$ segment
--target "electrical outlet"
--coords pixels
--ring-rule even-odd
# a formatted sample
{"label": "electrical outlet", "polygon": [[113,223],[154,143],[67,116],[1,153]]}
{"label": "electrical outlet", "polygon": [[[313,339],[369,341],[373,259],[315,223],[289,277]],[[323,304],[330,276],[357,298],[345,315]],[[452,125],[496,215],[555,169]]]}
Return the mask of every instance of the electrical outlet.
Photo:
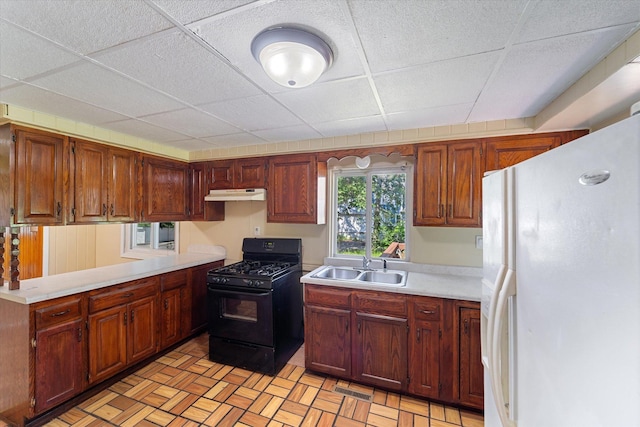
{"label": "electrical outlet", "polygon": [[254,236],[260,236],[261,234],[261,227],[257,226],[255,226],[254,229]]}
{"label": "electrical outlet", "polygon": [[483,236],[479,235],[475,236],[475,245],[476,249],[482,249],[483,247]]}

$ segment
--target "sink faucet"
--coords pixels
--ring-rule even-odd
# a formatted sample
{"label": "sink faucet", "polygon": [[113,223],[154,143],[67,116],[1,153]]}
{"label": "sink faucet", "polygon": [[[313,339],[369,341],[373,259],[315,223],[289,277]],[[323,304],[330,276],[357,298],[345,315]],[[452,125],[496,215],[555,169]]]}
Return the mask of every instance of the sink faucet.
{"label": "sink faucet", "polygon": [[372,261],[365,256],[363,256],[363,269],[368,270],[370,269],[369,266],[371,262]]}

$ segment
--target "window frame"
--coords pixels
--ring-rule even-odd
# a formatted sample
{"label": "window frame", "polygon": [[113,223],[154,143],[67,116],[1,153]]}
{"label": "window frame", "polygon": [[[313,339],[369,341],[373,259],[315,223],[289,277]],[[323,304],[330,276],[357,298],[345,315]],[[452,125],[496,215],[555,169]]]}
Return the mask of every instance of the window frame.
{"label": "window frame", "polygon": [[382,162],[378,165],[372,165],[363,169],[356,166],[334,166],[329,169],[329,224],[329,257],[353,260],[359,260],[363,257],[359,255],[351,255],[338,253],[338,181],[338,177],[351,176],[366,176],[366,182],[367,200],[366,213],[367,229],[365,239],[365,256],[369,259],[379,260],[384,258],[371,256],[372,211],[372,180],[371,176],[375,174],[393,174],[402,173],[406,174],[405,199],[405,255],[404,259],[393,258],[393,262],[410,262],[410,246],[409,242],[410,230],[413,208],[413,165],[404,160],[396,163]]}
{"label": "window frame", "polygon": [[[132,247],[132,236],[135,236],[134,229],[138,223],[132,223],[122,224],[121,249],[121,257],[126,258],[141,259],[145,259],[164,256],[170,256],[179,254],[179,222],[173,222],[174,226],[174,242],[173,249],[160,248],[156,238],[159,234],[159,228],[160,222],[151,222],[152,228],[151,240],[152,238],[151,248]],[[172,222],[170,221],[162,221],[165,222]]]}

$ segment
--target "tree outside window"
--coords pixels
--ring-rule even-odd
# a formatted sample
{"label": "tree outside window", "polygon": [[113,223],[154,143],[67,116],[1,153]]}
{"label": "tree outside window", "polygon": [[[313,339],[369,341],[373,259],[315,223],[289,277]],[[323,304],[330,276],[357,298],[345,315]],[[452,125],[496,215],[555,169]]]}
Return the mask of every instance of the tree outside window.
{"label": "tree outside window", "polygon": [[335,229],[336,235],[336,255],[365,256],[369,258],[405,258],[406,209],[407,203],[407,174],[401,167],[391,169],[367,171],[351,170],[336,174],[337,210]]}

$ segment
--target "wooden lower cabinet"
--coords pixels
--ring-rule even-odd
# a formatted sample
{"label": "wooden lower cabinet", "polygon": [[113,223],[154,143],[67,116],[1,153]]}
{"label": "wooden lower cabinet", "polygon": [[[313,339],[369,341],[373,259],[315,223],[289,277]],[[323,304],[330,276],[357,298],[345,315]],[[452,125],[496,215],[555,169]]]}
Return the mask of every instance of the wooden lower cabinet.
{"label": "wooden lower cabinet", "polygon": [[153,355],[158,349],[158,324],[157,305],[159,286],[158,275],[150,278],[135,281],[89,293],[89,314],[88,318],[89,332],[89,384],[104,380],[128,366]]}
{"label": "wooden lower cabinet", "polygon": [[83,376],[84,371],[83,356],[85,348],[84,323],[83,318],[84,306],[82,297],[66,297],[51,304],[40,304],[35,310],[35,322],[36,326],[34,346],[35,359],[34,410],[39,413],[46,410],[78,394],[84,389],[85,384]]}
{"label": "wooden lower cabinet", "polygon": [[352,357],[355,369],[353,377],[358,381],[393,390],[401,391],[405,390],[408,382],[408,374],[407,367],[408,363],[407,340],[408,333],[407,302],[406,296],[383,292],[358,291],[354,293],[353,301],[354,305],[353,315],[355,326],[355,336]]}
{"label": "wooden lower cabinet", "polygon": [[443,338],[443,321],[445,305],[443,300],[438,298],[414,296],[410,298],[410,316],[411,320],[409,345],[410,349],[410,374],[411,380],[408,392],[428,398],[438,399],[442,397],[444,377],[441,380],[441,372],[445,375],[445,351]]}
{"label": "wooden lower cabinet", "polygon": [[457,342],[458,348],[455,353],[457,357],[456,363],[458,376],[454,389],[458,402],[463,405],[483,409],[484,392],[483,379],[483,368],[481,357],[480,326],[481,322],[480,307],[478,303],[468,302],[455,302]]}
{"label": "wooden lower cabinet", "polygon": [[321,285],[305,284],[305,365],[307,369],[385,389],[408,393],[447,403],[483,409],[483,370],[480,358],[480,318],[479,303],[431,297],[351,289]]}
{"label": "wooden lower cabinet", "polygon": [[189,332],[185,335],[191,335],[202,331],[206,328],[208,321],[208,315],[206,307],[207,295],[207,272],[212,269],[224,266],[224,261],[220,260],[213,263],[206,264],[191,268],[189,280],[190,285],[187,290],[188,293],[183,301],[183,325],[189,325],[184,328]]}

